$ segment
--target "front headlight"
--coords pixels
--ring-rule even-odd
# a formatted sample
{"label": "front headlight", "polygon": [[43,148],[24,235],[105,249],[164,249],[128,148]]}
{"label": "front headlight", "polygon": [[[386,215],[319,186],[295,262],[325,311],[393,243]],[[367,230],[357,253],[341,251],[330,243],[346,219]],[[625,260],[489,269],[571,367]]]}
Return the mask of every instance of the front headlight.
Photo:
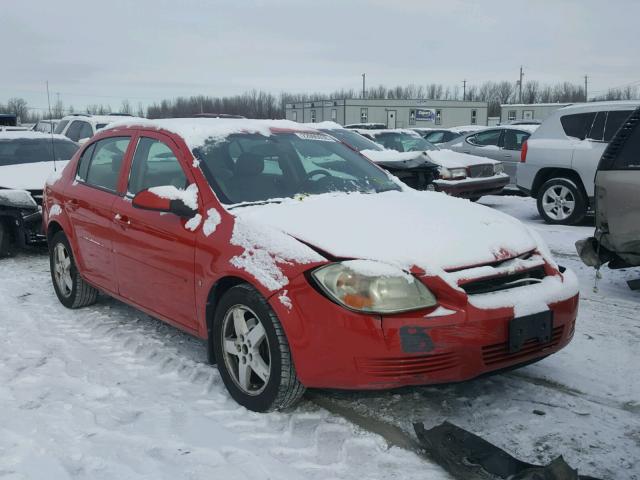
{"label": "front headlight", "polygon": [[494,165],[494,175],[504,173],[504,167],[503,163],[499,162]]}
{"label": "front headlight", "polygon": [[450,180],[453,179],[462,179],[466,178],[466,168],[452,168],[450,169],[443,167],[440,170],[440,175],[442,179]]}
{"label": "front headlight", "polygon": [[340,304],[350,309],[368,313],[388,314],[420,309],[435,306],[437,302],[433,294],[421,283],[412,276],[397,268],[388,265],[366,260],[356,260],[330,264],[314,271],[312,275],[328,296]]}

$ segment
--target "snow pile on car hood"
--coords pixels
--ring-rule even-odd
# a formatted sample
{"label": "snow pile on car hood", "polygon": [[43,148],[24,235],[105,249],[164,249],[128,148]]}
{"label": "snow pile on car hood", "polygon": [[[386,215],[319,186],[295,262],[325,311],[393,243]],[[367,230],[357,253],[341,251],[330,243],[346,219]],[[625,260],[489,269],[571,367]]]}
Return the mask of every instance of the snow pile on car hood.
{"label": "snow pile on car hood", "polygon": [[27,190],[43,190],[46,182],[52,173],[57,172],[61,172],[68,163],[67,161],[41,162],[0,166],[0,188]]}
{"label": "snow pile on car hood", "polygon": [[447,149],[441,149],[439,150],[433,150],[425,152],[431,161],[446,168],[464,168],[469,166],[485,164],[496,164],[500,162],[487,158],[469,154],[462,153]]}
{"label": "snow pile on car hood", "polygon": [[286,120],[260,120],[213,118],[193,118],[191,119],[167,119],[153,120],[145,119],[125,120],[109,124],[105,129],[114,129],[126,127],[138,127],[158,129],[162,129],[176,134],[183,138],[190,149],[200,147],[207,141],[217,142],[222,141],[230,135],[238,133],[255,133],[270,137],[272,129],[309,130],[298,123]]}
{"label": "snow pile on car hood", "polygon": [[376,163],[401,162],[411,160],[422,157],[424,160],[428,160],[423,152],[400,152],[393,150],[362,150],[360,153],[371,160]]}
{"label": "snow pile on car hood", "polygon": [[242,224],[250,224],[284,232],[337,258],[375,260],[409,270],[415,265],[429,274],[444,275],[443,270],[470,266],[516,256],[538,248],[538,242],[523,224],[514,218],[483,206],[439,193],[408,190],[401,192],[392,191],[378,194],[336,193],[311,196],[301,200],[289,199],[279,203],[239,208],[232,212]]}

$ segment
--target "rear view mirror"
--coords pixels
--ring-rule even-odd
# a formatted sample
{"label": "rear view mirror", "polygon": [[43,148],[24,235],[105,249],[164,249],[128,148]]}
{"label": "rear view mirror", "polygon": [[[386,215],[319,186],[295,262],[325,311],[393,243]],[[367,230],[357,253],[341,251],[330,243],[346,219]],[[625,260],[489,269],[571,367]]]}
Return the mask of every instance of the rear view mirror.
{"label": "rear view mirror", "polygon": [[[170,194],[164,195],[159,194],[149,189],[143,190],[134,196],[132,203],[135,208],[160,212],[172,213],[182,218],[191,218],[197,214],[198,211],[186,205],[182,199],[178,198],[180,190],[172,186],[167,186],[163,187],[154,187],[154,189],[160,189],[165,190]],[[175,189],[176,196],[171,194]]]}

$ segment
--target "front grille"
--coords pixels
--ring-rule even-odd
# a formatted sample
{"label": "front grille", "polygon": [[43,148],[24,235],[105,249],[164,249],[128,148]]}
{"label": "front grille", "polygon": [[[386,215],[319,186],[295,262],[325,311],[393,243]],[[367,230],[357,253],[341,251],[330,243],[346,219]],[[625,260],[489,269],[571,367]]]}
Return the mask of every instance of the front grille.
{"label": "front grille", "polygon": [[537,283],[546,276],[545,271],[543,266],[539,266],[534,268],[510,274],[495,277],[483,278],[476,280],[472,280],[465,283],[461,282],[459,286],[469,295],[488,293],[513,288],[520,287]]}
{"label": "front grille", "polygon": [[490,177],[494,175],[494,168],[492,164],[486,164],[482,165],[474,165],[467,168],[468,173],[468,177],[475,178]]}
{"label": "front grille", "polygon": [[509,346],[508,342],[490,345],[482,347],[482,354],[484,365],[489,366],[509,362],[511,363],[515,361],[522,360],[534,354],[539,353],[548,348],[558,346],[563,334],[564,325],[553,328],[551,341],[546,343],[541,343],[536,339],[530,339],[524,342],[520,351],[513,353],[509,353]]}
{"label": "front grille", "polygon": [[441,371],[453,368],[458,366],[460,362],[457,354],[449,352],[438,354],[406,357],[384,358],[356,358],[357,369],[369,375],[383,378],[422,375]]}
{"label": "front grille", "polygon": [[419,190],[424,190],[434,181],[434,175],[433,170],[427,169],[395,169],[385,168],[391,173],[400,179],[404,183],[410,187]]}
{"label": "front grille", "polygon": [[30,193],[32,197],[39,206],[42,206],[43,200],[43,190],[30,190],[29,193]]}

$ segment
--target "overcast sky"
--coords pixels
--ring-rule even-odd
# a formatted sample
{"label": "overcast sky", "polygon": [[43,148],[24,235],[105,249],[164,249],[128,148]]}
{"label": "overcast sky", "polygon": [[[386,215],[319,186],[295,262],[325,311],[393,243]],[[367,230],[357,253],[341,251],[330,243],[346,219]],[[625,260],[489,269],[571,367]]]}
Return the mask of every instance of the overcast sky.
{"label": "overcast sky", "polygon": [[640,86],[640,47],[637,24],[640,14],[640,0],[585,1],[451,0],[227,0],[133,0],[77,1],[59,0],[3,0],[0,15],[0,104],[14,96],[24,97],[32,107],[46,107],[45,80],[49,80],[51,92],[59,92],[62,101],[79,109],[88,104],[110,104],[115,111],[126,97],[134,106],[176,96],[202,94],[216,96],[236,94],[252,88],[273,91],[309,92],[361,87],[361,73],[366,72],[368,85],[424,84],[434,82],[458,86],[465,77],[470,86],[488,80],[517,80],[519,65],[524,65],[525,79],[549,83],[568,81],[582,83],[584,74],[589,74],[590,94],[634,82]]}

